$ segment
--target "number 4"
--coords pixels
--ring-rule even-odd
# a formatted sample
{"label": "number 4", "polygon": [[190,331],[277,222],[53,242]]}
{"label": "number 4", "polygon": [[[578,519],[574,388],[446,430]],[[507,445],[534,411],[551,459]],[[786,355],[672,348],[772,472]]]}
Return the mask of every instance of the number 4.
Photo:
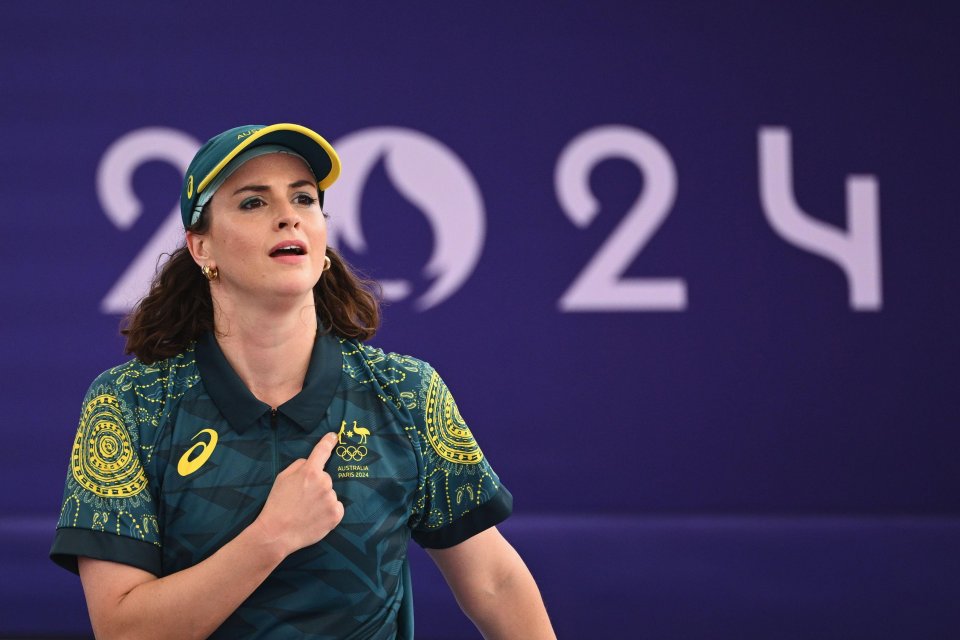
{"label": "number 4", "polygon": [[762,127],[758,135],[760,194],[764,212],[771,226],[783,239],[799,248],[821,256],[835,263],[843,270],[848,282],[849,304],[853,310],[874,311],[882,308],[882,289],[879,229],[879,186],[875,176],[867,175],[848,176],[846,184],[847,206],[847,230],[838,229],[805,213],[796,202],[793,187],[793,177],[789,130],[781,127]]}

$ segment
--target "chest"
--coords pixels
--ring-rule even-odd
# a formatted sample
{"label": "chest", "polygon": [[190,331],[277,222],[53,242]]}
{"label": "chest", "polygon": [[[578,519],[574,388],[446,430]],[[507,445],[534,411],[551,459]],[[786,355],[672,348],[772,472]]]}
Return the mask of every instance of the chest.
{"label": "chest", "polygon": [[[163,547],[164,573],[170,573],[200,562],[237,535],[257,517],[278,474],[297,458],[306,458],[321,437],[330,432],[337,433],[337,444],[325,468],[332,478],[334,489],[346,510],[341,524],[323,541],[292,556],[285,562],[318,569],[333,549],[342,557],[346,546],[354,564],[365,565],[364,550],[371,548],[391,549],[400,558],[405,551],[414,499],[419,481],[419,463],[402,424],[383,402],[362,392],[336,395],[322,417],[307,428],[280,412],[267,412],[241,430],[228,423],[208,397],[202,395],[178,408],[157,445],[153,468],[154,492]],[[360,570],[372,570],[376,567],[356,567]]]}

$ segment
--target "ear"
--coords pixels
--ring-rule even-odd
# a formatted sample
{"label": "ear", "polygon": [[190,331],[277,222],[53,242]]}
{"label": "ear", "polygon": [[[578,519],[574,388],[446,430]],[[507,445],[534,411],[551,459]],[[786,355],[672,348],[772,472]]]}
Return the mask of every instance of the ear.
{"label": "ear", "polygon": [[186,246],[196,264],[200,266],[208,263],[211,258],[207,236],[195,233],[190,231],[186,231]]}

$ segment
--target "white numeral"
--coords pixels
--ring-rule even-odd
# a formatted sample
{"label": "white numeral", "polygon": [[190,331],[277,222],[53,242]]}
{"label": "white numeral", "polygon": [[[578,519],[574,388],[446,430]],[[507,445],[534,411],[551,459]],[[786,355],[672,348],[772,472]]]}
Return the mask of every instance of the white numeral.
{"label": "white numeral", "polygon": [[[133,189],[132,178],[137,168],[146,162],[158,160],[168,162],[184,175],[200,143],[182,131],[166,128],[142,128],[125,135],[109,147],[98,166],[97,175],[97,192],[103,211],[119,230],[128,230],[141,215],[143,208]],[[101,302],[101,312],[120,314],[126,313],[147,291],[156,271],[163,262],[160,256],[177,248],[183,242],[183,228],[178,203],[113,286]]]}
{"label": "white numeral", "polygon": [[846,182],[847,230],[841,230],[809,215],[800,208],[796,201],[793,188],[790,131],[784,127],[762,127],[758,135],[760,194],[764,213],[774,230],[789,243],[834,262],[842,269],[847,279],[850,307],[856,310],[879,310],[882,306],[882,290],[879,227],[879,206],[878,181],[874,175],[849,175]]}
{"label": "white numeral", "polygon": [[580,228],[588,227],[599,212],[600,206],[589,187],[590,173],[599,162],[614,158],[624,159],[635,163],[644,176],[644,187],[625,217],[560,299],[559,307],[565,311],[617,311],[684,310],[687,305],[687,292],[685,280],[678,278],[625,278],[621,276],[666,218],[675,199],[677,184],[675,167],[667,150],[655,139],[643,131],[625,126],[609,125],[591,129],[574,138],[561,153],[555,173],[555,187],[560,204],[568,217]]}

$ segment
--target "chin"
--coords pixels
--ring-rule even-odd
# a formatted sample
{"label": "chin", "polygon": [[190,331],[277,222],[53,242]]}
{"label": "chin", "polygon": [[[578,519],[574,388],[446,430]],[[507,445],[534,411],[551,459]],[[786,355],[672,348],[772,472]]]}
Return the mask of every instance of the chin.
{"label": "chin", "polygon": [[305,297],[311,295],[316,281],[311,282],[307,277],[294,282],[288,279],[282,282],[279,282],[268,290],[271,295],[287,298]]}

